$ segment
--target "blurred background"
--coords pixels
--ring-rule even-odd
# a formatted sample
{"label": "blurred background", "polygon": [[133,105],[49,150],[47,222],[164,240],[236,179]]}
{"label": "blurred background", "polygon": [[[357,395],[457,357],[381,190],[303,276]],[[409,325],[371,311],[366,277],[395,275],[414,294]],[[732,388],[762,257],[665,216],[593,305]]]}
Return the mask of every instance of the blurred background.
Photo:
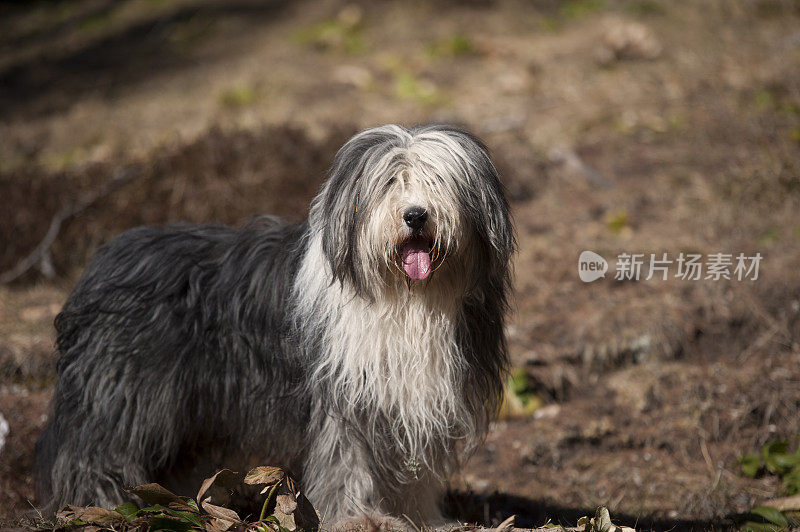
{"label": "blurred background", "polygon": [[[507,332],[515,370],[503,412],[483,447],[451,482],[450,513],[489,525],[516,513],[518,527],[571,522],[603,503],[618,523],[658,529],[726,527],[766,500],[799,492],[800,482],[800,280],[800,2],[793,0],[472,0],[468,1],[152,0],[2,1],[0,9],[0,497],[0,524],[31,508],[33,444],[44,423],[55,377],[53,319],[92,251],[115,234],[133,226],[178,221],[240,223],[261,212],[302,220],[336,149],[358,129],[384,123],[454,122],[468,127],[486,141],[504,177],[518,233],[514,307]],[[757,280],[675,278],[628,281],[614,281],[614,259],[622,252],[676,256],[680,253],[763,255]],[[586,249],[601,254],[612,264],[605,278],[586,284],[578,278],[578,257]]]}

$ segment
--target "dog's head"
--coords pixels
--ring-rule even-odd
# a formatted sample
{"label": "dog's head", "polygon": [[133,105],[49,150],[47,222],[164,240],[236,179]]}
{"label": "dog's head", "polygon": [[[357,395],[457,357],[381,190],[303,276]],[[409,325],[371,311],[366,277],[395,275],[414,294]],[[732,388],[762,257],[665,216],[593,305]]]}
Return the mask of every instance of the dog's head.
{"label": "dog's head", "polygon": [[497,172],[481,141],[466,131],[452,126],[425,126],[407,129],[393,124],[363,131],[349,140],[337,153],[328,180],[312,206],[309,222],[313,231],[322,235],[323,251],[335,278],[352,286],[358,293],[370,298],[378,297],[381,290],[420,286],[421,291],[433,285],[464,292],[497,280],[504,283],[508,273],[508,262],[515,245],[508,207]]}

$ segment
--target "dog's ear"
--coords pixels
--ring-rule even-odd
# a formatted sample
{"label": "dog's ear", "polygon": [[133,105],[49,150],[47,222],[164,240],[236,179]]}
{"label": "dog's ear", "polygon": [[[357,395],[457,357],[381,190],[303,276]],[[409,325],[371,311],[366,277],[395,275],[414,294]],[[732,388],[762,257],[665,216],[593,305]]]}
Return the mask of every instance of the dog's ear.
{"label": "dog's ear", "polygon": [[408,132],[399,126],[390,125],[366,130],[351,138],[337,153],[324,186],[312,205],[309,220],[312,230],[322,234],[323,252],[330,266],[334,279],[339,282],[347,281],[360,293],[365,292],[366,279],[358,255],[358,233],[366,218],[367,190],[372,186],[370,173],[384,156],[409,136]]}
{"label": "dog's ear", "polygon": [[478,243],[484,254],[485,264],[489,268],[483,268],[490,276],[504,278],[508,272],[510,258],[516,249],[516,244],[508,201],[498,172],[490,157],[488,149],[481,140],[467,131],[454,126],[437,126],[439,130],[447,134],[460,145],[466,160],[462,163],[467,170],[466,181],[467,185],[462,192],[467,205],[464,210],[478,238]]}

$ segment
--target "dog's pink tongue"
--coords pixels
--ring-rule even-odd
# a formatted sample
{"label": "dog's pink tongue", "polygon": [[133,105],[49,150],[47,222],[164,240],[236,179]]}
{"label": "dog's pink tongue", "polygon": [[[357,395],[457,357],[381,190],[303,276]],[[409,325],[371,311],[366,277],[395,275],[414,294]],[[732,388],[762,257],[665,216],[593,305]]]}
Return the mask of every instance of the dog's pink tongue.
{"label": "dog's pink tongue", "polygon": [[402,255],[403,269],[410,278],[414,280],[422,280],[427,278],[430,274],[430,266],[431,264],[429,251],[426,245],[422,242],[410,241],[402,248]]}

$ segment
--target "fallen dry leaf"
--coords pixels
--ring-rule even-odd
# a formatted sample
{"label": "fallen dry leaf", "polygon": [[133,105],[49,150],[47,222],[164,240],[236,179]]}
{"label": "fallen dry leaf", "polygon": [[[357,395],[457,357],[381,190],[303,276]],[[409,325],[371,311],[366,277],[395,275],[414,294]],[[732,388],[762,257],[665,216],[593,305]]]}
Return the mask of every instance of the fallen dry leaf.
{"label": "fallen dry leaf", "polygon": [[281,468],[272,466],[258,466],[258,467],[251,469],[244,478],[244,483],[252,485],[263,484],[270,485],[283,479],[285,475],[284,471]]}
{"label": "fallen dry leaf", "polygon": [[124,488],[125,491],[137,496],[150,505],[156,505],[169,506],[179,510],[193,511],[193,510],[182,498],[156,483],[151,483],[129,488]]}
{"label": "fallen dry leaf", "polygon": [[511,530],[514,528],[515,516],[516,515],[512,515],[506,519],[498,525],[497,530],[498,532],[502,532]]}
{"label": "fallen dry leaf", "polygon": [[240,474],[229,469],[222,469],[210,477],[204,480],[197,494],[196,499],[199,503],[212,486],[221,488],[211,493],[211,500],[218,504],[227,504],[230,497],[230,490],[234,489],[243,480]]}
{"label": "fallen dry leaf", "polygon": [[287,476],[284,482],[279,486],[276,501],[276,509],[277,509],[286,514],[292,514],[298,507],[297,497],[299,493],[293,480]]}
{"label": "fallen dry leaf", "polygon": [[297,502],[292,494],[279,494],[276,498],[276,506],[278,510],[285,514],[290,514],[294,512],[297,508]]}
{"label": "fallen dry leaf", "polygon": [[601,506],[596,509],[595,515],[593,518],[583,517],[578,520],[578,527],[583,526],[583,532],[635,532],[635,529],[628,527],[614,525],[611,520],[609,511],[606,507]]}
{"label": "fallen dry leaf", "polygon": [[241,521],[241,519],[235,511],[222,507],[214,505],[206,501],[202,501],[201,506],[214,519],[212,522],[215,528],[217,527],[222,530],[227,530],[235,524]]}
{"label": "fallen dry leaf", "polygon": [[56,517],[61,520],[70,521],[77,519],[89,523],[101,524],[125,521],[124,516],[113,510],[93,506],[83,507],[69,505],[57,513]]}

